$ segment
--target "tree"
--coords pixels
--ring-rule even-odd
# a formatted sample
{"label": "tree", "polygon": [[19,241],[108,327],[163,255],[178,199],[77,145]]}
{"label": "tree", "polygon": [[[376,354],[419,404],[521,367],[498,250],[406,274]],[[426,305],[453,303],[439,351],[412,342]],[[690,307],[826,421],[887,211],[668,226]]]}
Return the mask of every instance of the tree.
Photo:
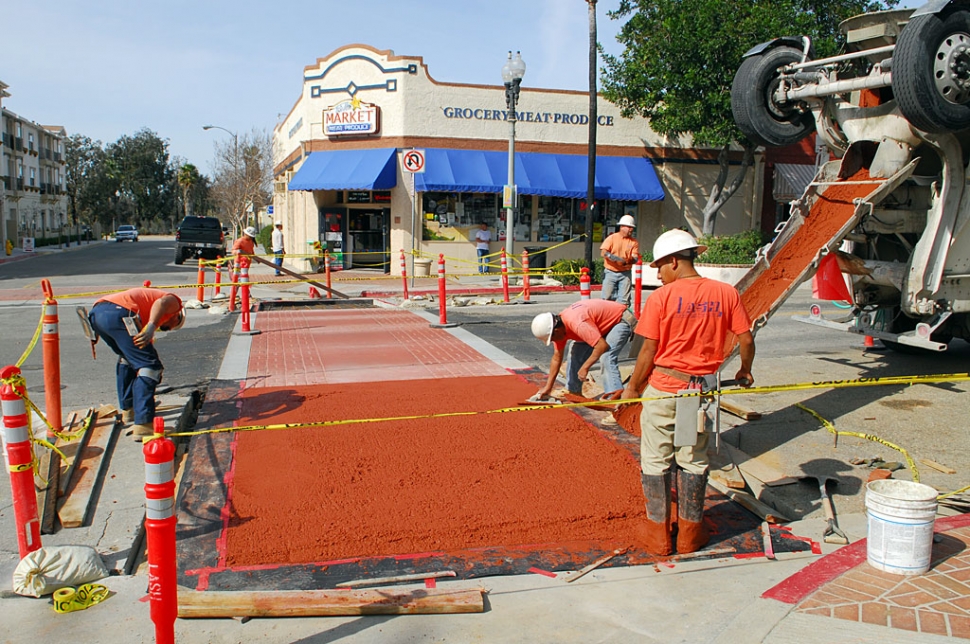
{"label": "tree", "polygon": [[183,203],[185,216],[188,217],[193,214],[193,197],[192,192],[194,187],[199,184],[201,177],[199,172],[196,166],[190,163],[184,163],[179,169],[177,173],[177,182],[182,191]]}
{"label": "tree", "polygon": [[212,191],[212,198],[223,214],[223,220],[231,223],[236,231],[247,226],[250,215],[257,212],[271,201],[272,172],[272,138],[265,130],[254,130],[230,141],[216,141],[214,145],[216,158]]}
{"label": "tree", "polygon": [[[812,39],[817,58],[836,54],[841,40],[837,25],[847,17],[896,5],[894,0],[885,3],[869,0],[621,0],[618,9],[608,14],[613,19],[628,19],[616,39],[626,47],[619,57],[604,55],[603,95],[621,108],[622,115],[649,117],[653,131],[672,137],[691,136],[694,145],[719,148],[719,172],[703,212],[703,235],[713,235],[717,212],[742,184],[746,172],[753,162],[755,147],[735,126],[731,110],[730,91],[734,75],[747,49],[780,36],[805,35]],[[732,143],[743,148],[741,167],[729,182],[729,154]]]}
{"label": "tree", "polygon": [[106,195],[99,195],[99,184],[97,180],[105,159],[101,141],[94,141],[89,137],[79,134],[75,134],[68,137],[65,143],[65,185],[69,203],[69,208],[72,224],[76,226],[82,221],[91,221],[101,197]]}
{"label": "tree", "polygon": [[116,183],[118,214],[126,214],[131,223],[152,222],[158,220],[164,221],[174,198],[173,170],[169,165],[168,142],[149,129],[145,128],[131,136],[125,135],[107,148],[109,177]]}

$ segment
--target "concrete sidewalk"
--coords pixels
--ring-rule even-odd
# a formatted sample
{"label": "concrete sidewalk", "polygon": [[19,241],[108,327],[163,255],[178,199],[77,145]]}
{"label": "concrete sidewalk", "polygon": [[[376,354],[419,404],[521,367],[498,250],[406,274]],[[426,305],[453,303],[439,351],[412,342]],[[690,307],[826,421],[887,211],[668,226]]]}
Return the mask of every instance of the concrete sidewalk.
{"label": "concrete sidewalk", "polygon": [[[573,584],[538,574],[480,579],[487,591],[485,613],[462,615],[374,616],[236,620],[177,620],[177,641],[191,643],[258,641],[273,642],[694,642],[943,642],[942,636],[970,638],[970,558],[967,554],[970,532],[962,516],[938,521],[942,537],[935,547],[933,572],[916,579],[888,576],[865,564],[865,516],[844,514],[838,518],[854,544],[841,548],[819,543],[820,555],[795,554],[771,560],[760,556],[599,569]],[[102,581],[114,593],[106,602],[85,611],[63,615],[54,614],[48,598],[38,600],[4,595],[1,600],[0,642],[81,640],[87,642],[151,642],[153,630],[146,601],[147,577],[143,569],[134,575],[110,577]],[[235,334],[230,339],[218,381],[267,381],[270,377],[291,387],[328,382],[337,372],[323,362],[326,351],[307,352],[320,338],[310,316],[300,316],[301,324],[260,324],[261,313],[254,313],[253,327],[261,330],[260,338]],[[102,540],[116,505],[137,513],[143,501],[140,449],[128,439],[119,444],[111,458],[111,494],[104,493],[93,524],[82,532],[63,530],[45,543],[88,543],[105,554]],[[514,368],[521,363],[462,329],[441,329],[470,348],[461,360],[478,361],[484,370]],[[0,530],[13,531],[8,486],[0,483]],[[337,371],[343,382],[374,378],[373,368],[356,370],[346,360]],[[825,522],[815,519],[789,524],[794,535],[820,535]],[[259,284],[253,293],[267,300],[296,287]],[[431,324],[438,317],[423,311],[412,312]],[[472,586],[470,581],[444,582]],[[111,564],[127,559],[117,554]],[[5,575],[13,568],[0,564]],[[279,360],[268,360],[270,349]]]}

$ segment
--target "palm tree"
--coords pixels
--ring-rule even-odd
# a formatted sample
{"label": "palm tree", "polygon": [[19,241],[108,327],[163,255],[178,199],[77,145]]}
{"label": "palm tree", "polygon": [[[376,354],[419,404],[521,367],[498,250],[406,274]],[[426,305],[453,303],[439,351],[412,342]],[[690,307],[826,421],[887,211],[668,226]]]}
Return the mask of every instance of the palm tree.
{"label": "palm tree", "polygon": [[197,167],[190,163],[185,163],[179,169],[177,175],[177,181],[182,190],[183,196],[183,201],[186,217],[191,216],[193,212],[191,196],[192,188],[200,182],[200,175]]}

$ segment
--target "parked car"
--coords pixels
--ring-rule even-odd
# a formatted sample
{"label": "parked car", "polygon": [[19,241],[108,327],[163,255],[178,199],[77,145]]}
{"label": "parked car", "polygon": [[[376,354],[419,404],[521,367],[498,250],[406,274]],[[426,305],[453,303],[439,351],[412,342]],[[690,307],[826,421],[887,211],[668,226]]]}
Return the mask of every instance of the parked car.
{"label": "parked car", "polygon": [[224,257],[226,253],[226,244],[224,228],[219,220],[214,217],[189,216],[184,218],[176,231],[174,264],[180,265],[188,258],[195,258],[214,259],[218,257]]}
{"label": "parked car", "polygon": [[136,227],[132,225],[120,225],[115,233],[116,241],[121,242],[127,240],[137,242],[138,240],[138,231]]}

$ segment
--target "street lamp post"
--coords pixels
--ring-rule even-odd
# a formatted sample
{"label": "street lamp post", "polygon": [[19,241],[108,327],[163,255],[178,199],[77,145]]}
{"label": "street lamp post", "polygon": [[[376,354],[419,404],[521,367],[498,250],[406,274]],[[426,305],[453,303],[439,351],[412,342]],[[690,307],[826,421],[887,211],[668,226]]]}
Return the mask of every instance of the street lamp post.
{"label": "street lamp post", "polygon": [[231,135],[234,141],[233,156],[233,165],[234,181],[238,182],[239,178],[238,155],[238,137],[236,133],[228,129],[221,126],[213,125],[203,125],[203,130],[219,129]]}
{"label": "street lamp post", "polygon": [[518,50],[514,58],[509,50],[507,62],[502,69],[502,75],[505,87],[505,95],[508,111],[508,120],[510,124],[508,164],[508,190],[510,194],[510,198],[506,216],[506,253],[510,258],[513,254],[514,216],[517,199],[517,192],[515,186],[515,173],[514,162],[515,148],[516,106],[519,95],[521,81],[526,70],[526,66]]}

